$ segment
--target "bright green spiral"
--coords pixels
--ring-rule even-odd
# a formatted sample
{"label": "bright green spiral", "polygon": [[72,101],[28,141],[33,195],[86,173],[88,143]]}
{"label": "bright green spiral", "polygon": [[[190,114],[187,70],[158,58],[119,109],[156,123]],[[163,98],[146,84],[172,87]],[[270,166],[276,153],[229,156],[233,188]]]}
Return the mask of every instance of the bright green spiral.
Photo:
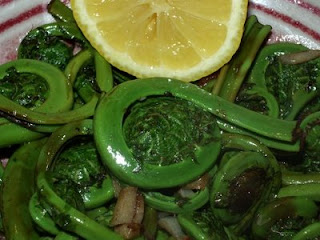
{"label": "bright green spiral", "polygon": [[28,73],[20,73],[14,68],[9,68],[6,74],[0,81],[0,94],[1,94],[19,104],[27,108],[31,108],[38,107],[43,104],[47,97],[49,88],[44,79],[40,76],[34,74]]}
{"label": "bright green spiral", "polygon": [[196,161],[195,153],[196,149],[212,141],[214,137],[215,117],[210,113],[204,111],[191,102],[185,100],[172,97],[153,97],[136,103],[130,110],[124,122],[124,135],[128,146],[131,150],[135,158],[144,163],[159,165],[167,165],[179,162],[190,157],[193,161]]}

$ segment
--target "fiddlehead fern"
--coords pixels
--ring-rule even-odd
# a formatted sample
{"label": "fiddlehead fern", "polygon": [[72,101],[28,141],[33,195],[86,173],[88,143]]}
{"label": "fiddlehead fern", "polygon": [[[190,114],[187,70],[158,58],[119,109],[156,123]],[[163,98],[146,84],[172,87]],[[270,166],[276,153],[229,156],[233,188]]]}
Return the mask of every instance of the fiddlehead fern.
{"label": "fiddlehead fern", "polygon": [[198,240],[202,239],[205,240],[216,239],[218,240],[229,239],[228,235],[228,231],[226,227],[214,216],[210,209],[206,208],[197,211],[187,214],[178,214],[178,220],[184,230],[194,239]]}
{"label": "fiddlehead fern", "polygon": [[259,113],[277,118],[279,115],[279,109],[278,104],[274,96],[262,88],[260,88],[250,84],[243,84],[243,87],[239,92],[235,100],[235,103],[246,108]]}
{"label": "fiddlehead fern", "polygon": [[[73,93],[70,82],[66,78],[64,74],[52,65],[34,60],[21,59],[3,65],[1,66],[4,71],[8,68],[16,65],[17,70],[22,72],[24,71],[38,74],[46,79],[50,89],[50,99],[55,99],[55,101],[46,101],[42,106],[35,110],[28,109],[0,95],[1,101],[0,109],[7,118],[16,123],[23,124],[27,127],[39,132],[53,132],[59,125],[74,121],[81,120],[92,116],[97,103],[99,94],[95,92],[87,104],[78,109],[70,110],[73,103]],[[110,65],[98,54],[94,54],[96,70],[96,81],[101,91],[109,91],[113,84]],[[68,72],[67,76],[71,81],[75,80],[77,72],[83,63],[75,64],[73,63],[78,61],[78,56],[75,56],[76,60],[69,63]],[[54,81],[53,76],[56,76],[60,81]],[[63,96],[55,98],[56,94],[61,94]],[[80,67],[74,69],[74,66]]]}
{"label": "fiddlehead fern", "polygon": [[59,0],[51,0],[47,7],[49,13],[55,18],[57,22],[61,21],[62,22],[71,23],[75,23],[75,19],[73,17],[73,13],[71,9],[69,8]]}
{"label": "fiddlehead fern", "polygon": [[[206,135],[212,140],[205,143],[202,147],[197,146],[196,159],[190,155],[181,161],[170,165],[159,166],[137,160],[128,146],[124,137],[122,124],[124,117],[125,110],[144,96],[140,93],[136,91],[137,87],[129,87],[133,82],[126,82],[129,86],[125,87],[122,83],[119,91],[113,91],[101,101],[96,112],[95,118],[95,137],[98,149],[104,162],[113,172],[119,179],[144,188],[160,188],[178,186],[188,182],[200,176],[212,166],[220,149],[219,144],[219,136],[217,128],[212,125],[207,128],[209,131],[202,136]],[[150,90],[155,92],[151,95],[158,95],[166,93],[165,88],[152,88],[152,80],[148,81],[140,80],[139,83],[146,83],[148,88],[145,94],[150,94]],[[166,114],[162,117],[158,115],[153,118],[154,123],[150,124],[151,127],[157,125],[161,129],[161,126],[168,126]],[[146,132],[146,137],[152,137],[153,130],[141,129]],[[172,118],[169,121],[173,121],[172,125],[177,118],[176,126],[179,126],[179,117]],[[104,121],[112,116],[110,124],[106,125]],[[119,94],[123,96],[122,90],[127,97],[119,99]],[[186,145],[191,144],[192,149],[194,147],[193,143],[185,141]],[[163,79],[163,87],[168,80]],[[178,140],[181,141],[179,135],[183,133],[177,133]],[[125,93],[131,88],[132,93]],[[184,111],[190,112],[187,107]],[[184,105],[192,105],[191,102]],[[186,172],[180,172],[183,168]],[[181,114],[180,109],[177,113]],[[161,139],[166,136],[162,135]],[[150,117],[154,115],[150,113]],[[165,132],[160,131],[161,134]]]}
{"label": "fiddlehead fern", "polygon": [[[52,175],[53,179],[67,180],[67,184],[72,185],[76,188],[84,202],[84,206],[87,208],[91,208],[100,206],[105,203],[113,197],[113,189],[111,179],[102,165],[93,141],[89,139],[83,139],[64,149],[57,159],[55,159],[51,167]],[[64,186],[63,182],[57,186]]]}
{"label": "fiddlehead fern", "polygon": [[236,234],[241,234],[250,223],[254,214],[263,202],[273,198],[281,186],[281,175],[280,168],[273,154],[264,146],[257,141],[246,136],[227,134],[223,136],[223,155],[221,159],[219,168],[216,174],[214,175],[210,198],[211,205],[214,215],[226,225],[231,226]]}
{"label": "fiddlehead fern", "polygon": [[[220,118],[259,134],[285,141],[293,141],[292,131],[293,131],[297,122],[280,120],[265,116],[235,105],[208,93],[191,84],[184,84],[178,81],[170,79],[142,79],[124,83],[118,86],[111,92],[102,98],[97,108],[94,119],[95,131],[95,140],[103,161],[119,179],[144,188],[160,188],[177,186],[185,183],[200,176],[213,165],[220,148],[219,134],[217,134],[216,141],[211,142],[200,151],[196,161],[188,161],[167,166],[158,167],[148,164],[141,164],[133,155],[126,143],[123,134],[123,123],[126,110],[134,103],[138,100],[153,96],[159,96],[169,94],[177,98],[188,99],[195,104]],[[258,121],[260,123],[265,122],[264,129],[257,126]],[[181,169],[187,169],[187,165],[192,171],[181,172]],[[138,91],[143,88],[145,91]],[[108,120],[108,124],[104,123]]]}
{"label": "fiddlehead fern", "polygon": [[[289,162],[286,167],[283,168],[284,176],[285,176],[284,183],[287,183],[288,186],[284,186],[280,190],[278,195],[281,197],[290,196],[302,196],[307,197],[314,200],[319,201],[320,199],[319,191],[320,187],[319,181],[317,180],[319,171],[319,158],[320,144],[319,140],[320,128],[319,121],[320,113],[316,112],[306,117],[301,123],[301,128],[299,132],[302,136],[302,142],[301,140],[303,146],[302,151],[298,156],[299,162],[294,164]],[[289,172],[287,168],[291,170]]]}
{"label": "fiddlehead fern", "polygon": [[123,128],[125,140],[133,155],[138,161],[143,159],[143,163],[162,166],[178,163],[189,157],[192,161],[197,161],[195,154],[196,149],[216,140],[214,117],[211,113],[205,112],[190,102],[184,100],[171,97],[156,97],[154,98],[149,98],[144,101],[138,102],[131,107],[127,117],[125,118]]}
{"label": "fiddlehead fern", "polygon": [[242,41],[241,45],[237,52],[233,57],[231,61],[227,64],[221,70],[223,74],[218,79],[218,90],[216,89],[213,90],[214,92],[223,98],[228,100],[234,102],[239,91],[251,66],[255,59],[255,57],[271,30],[271,26],[260,24],[255,16],[250,16],[246,23]]}
{"label": "fiddlehead fern", "polygon": [[[24,127],[20,127],[3,118],[0,120],[1,124],[1,127],[6,134],[2,135],[1,147],[43,137],[43,135],[26,129],[25,127],[32,128],[27,121],[23,121],[16,119],[16,116],[24,113],[19,112],[18,108],[25,109],[28,111],[36,111],[48,113],[62,112],[71,108],[73,99],[72,90],[70,85],[63,73],[51,65],[34,60],[17,60],[1,65],[0,69],[1,101],[0,105],[1,111],[1,116],[6,118]],[[16,108],[13,106],[19,106]]]}
{"label": "fiddlehead fern", "polygon": [[294,239],[294,235],[298,233],[302,228],[308,225],[313,223],[318,214],[318,208],[315,202],[311,200],[306,198],[296,197],[290,197],[286,198],[280,198],[273,201],[269,203],[260,209],[254,220],[252,227],[253,239]]}
{"label": "fiddlehead fern", "polygon": [[303,139],[305,158],[313,159],[311,160],[319,163],[320,159],[320,142],[319,138],[320,134],[320,113],[319,111],[312,114],[311,114],[302,121],[301,126],[304,132],[303,135]]}
{"label": "fiddlehead fern", "polygon": [[[41,148],[47,139],[42,139],[22,146],[11,156],[7,165],[3,177],[3,181],[6,183],[2,186],[1,193],[1,211],[3,219],[3,225],[5,234],[8,239],[35,239],[39,238],[39,234],[35,231],[28,208],[28,204],[29,200],[35,191],[35,170],[38,158]],[[25,184],[24,187],[20,187],[22,182]]]}
{"label": "fiddlehead fern", "polygon": [[[101,239],[107,236],[113,239],[121,239],[117,234],[99,224],[88,217],[81,211],[78,204],[72,204],[79,202],[71,198],[72,201],[68,203],[63,199],[65,194],[59,195],[60,190],[75,191],[74,193],[77,194],[84,203],[90,202],[90,195],[83,195],[83,192],[78,190],[77,183],[71,180],[76,176],[69,177],[65,179],[58,172],[47,171],[52,167],[55,168],[53,164],[57,154],[66,143],[75,137],[87,136],[92,134],[92,121],[90,120],[80,122],[76,122],[65,126],[51,136],[48,142],[44,147],[41,152],[37,166],[37,185],[40,195],[50,207],[50,211],[54,213],[51,217],[54,219],[56,224],[66,231],[70,231],[78,235],[87,239]],[[76,181],[79,182],[86,170],[83,171],[81,164],[78,169],[77,173],[83,173],[77,175]],[[61,181],[63,182],[67,181],[69,185],[60,185]],[[54,183],[59,183],[58,188],[54,187]],[[85,165],[87,170],[92,167],[89,165]],[[101,189],[103,192],[108,191],[108,189]],[[107,176],[103,181],[108,181]],[[63,157],[58,161],[64,161]],[[72,188],[66,186],[75,186],[75,188],[71,187]],[[105,202],[109,199],[104,199],[103,202]],[[61,176],[57,178],[57,174]]]}
{"label": "fiddlehead fern", "polygon": [[80,97],[84,103],[88,103],[96,99],[98,94],[102,92],[107,92],[111,90],[113,86],[113,77],[111,67],[112,66],[95,51],[91,50],[82,50],[70,60],[65,70],[65,74],[74,87],[75,91]]}
{"label": "fiddlehead fern", "polygon": [[278,117],[288,119],[295,119],[296,115],[302,110],[304,106],[319,94],[320,75],[318,70],[320,65],[320,58],[311,60],[298,64],[286,64],[281,61],[281,58],[287,54],[304,51],[308,49],[298,44],[282,43],[278,43],[263,47],[257,58],[255,65],[254,65],[249,77],[249,82],[265,89],[276,98],[279,105],[280,115]]}
{"label": "fiddlehead fern", "polygon": [[208,187],[204,189],[196,192],[193,192],[191,197],[187,198],[186,198],[171,196],[166,195],[159,192],[145,192],[144,194],[145,200],[148,205],[149,206],[157,210],[162,211],[173,213],[178,213],[191,212],[202,207],[203,206],[209,201],[209,192]]}
{"label": "fiddlehead fern", "polygon": [[88,47],[89,45],[79,30],[76,25],[67,23],[60,22],[58,23],[52,23],[44,25],[30,31],[25,38],[24,38],[19,46],[18,53],[18,58],[23,59],[31,59],[40,60],[54,65],[63,70],[66,66],[73,56],[74,47],[67,42],[73,41],[77,42],[82,45]]}
{"label": "fiddlehead fern", "polygon": [[2,95],[24,107],[29,108],[33,108],[41,106],[45,102],[47,98],[48,92],[48,85],[46,81],[40,76],[29,73],[19,73],[14,67],[6,69],[6,75],[2,79],[0,83],[0,92]]}

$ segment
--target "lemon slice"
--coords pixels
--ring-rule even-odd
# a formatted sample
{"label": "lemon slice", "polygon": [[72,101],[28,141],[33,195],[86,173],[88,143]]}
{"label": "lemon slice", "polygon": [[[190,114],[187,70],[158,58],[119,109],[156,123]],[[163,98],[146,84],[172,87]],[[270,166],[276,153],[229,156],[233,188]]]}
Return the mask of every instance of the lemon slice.
{"label": "lemon slice", "polygon": [[166,77],[179,79],[185,81],[194,81],[217,70],[229,61],[239,46],[247,13],[248,0],[71,0],[71,5],[77,23],[84,34],[93,46],[103,56],[114,66],[137,77]]}

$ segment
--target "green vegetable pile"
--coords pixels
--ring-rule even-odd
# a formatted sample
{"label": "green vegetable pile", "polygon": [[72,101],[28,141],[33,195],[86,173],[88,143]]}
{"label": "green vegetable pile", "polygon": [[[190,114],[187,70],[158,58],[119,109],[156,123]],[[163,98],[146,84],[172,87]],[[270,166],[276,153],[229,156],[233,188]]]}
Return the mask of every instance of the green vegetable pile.
{"label": "green vegetable pile", "polygon": [[[1,231],[7,240],[53,239],[58,240],[142,239],[151,240],[176,239],[215,240],[280,239],[307,240],[320,239],[320,58],[303,46],[292,43],[264,44],[272,28],[259,22],[255,16],[248,17],[240,47],[230,62],[214,74],[193,83],[164,78],[138,79],[113,67],[101,57],[84,37],[74,21],[71,10],[58,0],[52,0],[47,9],[57,21],[33,29],[22,41],[18,50],[18,59],[0,66],[0,149],[9,159],[6,167],[0,166],[1,193],[0,197]],[[303,62],[294,63],[300,55],[304,56]]]}

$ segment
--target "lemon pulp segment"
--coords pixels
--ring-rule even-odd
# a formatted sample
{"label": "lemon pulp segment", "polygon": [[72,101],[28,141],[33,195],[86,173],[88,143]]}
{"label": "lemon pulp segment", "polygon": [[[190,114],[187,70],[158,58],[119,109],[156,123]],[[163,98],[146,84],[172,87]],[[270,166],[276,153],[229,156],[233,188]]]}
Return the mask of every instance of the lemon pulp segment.
{"label": "lemon pulp segment", "polygon": [[71,2],[76,20],[84,34],[95,48],[112,64],[120,69],[139,77],[171,77],[186,81],[193,81],[215,71],[228,62],[238,47],[241,39],[244,22],[246,18],[247,0],[73,0]]}

